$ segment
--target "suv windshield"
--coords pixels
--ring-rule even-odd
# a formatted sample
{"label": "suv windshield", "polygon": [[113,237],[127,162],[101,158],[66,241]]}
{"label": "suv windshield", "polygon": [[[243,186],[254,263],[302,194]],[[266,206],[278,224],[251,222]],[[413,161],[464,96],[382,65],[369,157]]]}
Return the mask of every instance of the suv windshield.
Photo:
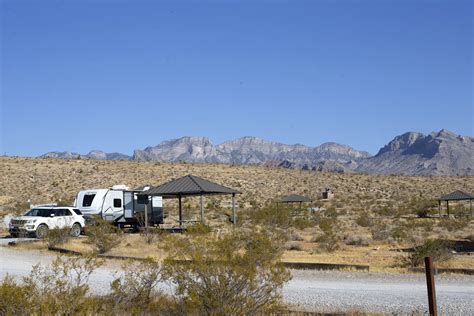
{"label": "suv windshield", "polygon": [[52,216],[50,215],[55,213],[54,210],[50,209],[33,209],[29,211],[23,216],[34,216],[45,217],[49,217]]}

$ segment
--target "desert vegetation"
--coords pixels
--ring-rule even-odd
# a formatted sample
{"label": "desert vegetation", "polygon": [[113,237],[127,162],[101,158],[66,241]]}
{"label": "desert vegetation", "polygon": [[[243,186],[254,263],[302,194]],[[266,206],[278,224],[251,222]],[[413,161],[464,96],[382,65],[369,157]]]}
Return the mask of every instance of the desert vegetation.
{"label": "desert vegetation", "polygon": [[[0,157],[0,215],[22,212],[27,209],[30,202],[34,204],[53,202],[71,204],[77,191],[87,188],[109,187],[121,183],[134,187],[146,184],[156,185],[190,173],[237,189],[243,193],[238,196],[238,230],[245,230],[251,227],[272,232],[285,235],[282,260],[290,261],[369,264],[374,271],[400,269],[400,262],[410,254],[401,250],[410,248],[417,249],[430,240],[443,240],[449,242],[457,240],[469,240],[474,230],[474,221],[468,215],[468,203],[450,203],[453,218],[438,218],[437,197],[457,189],[474,192],[474,178],[465,176],[441,177],[400,176],[396,175],[341,174],[251,166],[125,161],[69,160]],[[128,255],[142,258],[161,255],[165,250],[157,251],[155,246],[167,237],[155,229],[142,230],[139,234],[116,234],[113,228],[106,225],[92,225],[86,231],[88,237],[79,239],[60,238],[52,243],[86,253],[101,253],[113,255]],[[229,220],[231,213],[230,197],[219,196],[205,198],[205,209],[206,225],[188,226],[188,235],[207,234],[221,236],[231,233],[233,228]],[[274,204],[275,197],[291,193],[302,194],[313,199],[312,205],[318,211],[308,212],[305,204],[302,212],[295,212],[295,207]],[[467,256],[455,255],[439,263],[442,267],[474,267],[474,261]],[[185,219],[199,219],[199,199],[187,198],[183,200]],[[177,206],[174,200],[165,200],[166,222],[176,225]],[[336,193],[333,199],[323,200],[320,193],[328,186]]]}
{"label": "desert vegetation", "polygon": [[[290,274],[280,262],[282,250],[277,240],[265,232],[237,230],[230,234],[220,237],[202,233],[187,235],[168,235],[159,246],[166,248],[168,255],[160,260],[149,258],[141,261],[127,262],[122,273],[118,274],[106,294],[99,295],[91,292],[88,283],[90,276],[104,261],[94,256],[77,257],[57,257],[50,266],[35,265],[32,272],[20,282],[7,276],[0,285],[0,315],[53,314],[102,314],[106,315],[127,314],[141,315],[146,314],[189,315],[246,315],[280,311],[284,309],[281,298],[281,290],[284,283],[290,279]],[[163,293],[158,286],[162,281],[168,281],[174,284],[174,293]]]}

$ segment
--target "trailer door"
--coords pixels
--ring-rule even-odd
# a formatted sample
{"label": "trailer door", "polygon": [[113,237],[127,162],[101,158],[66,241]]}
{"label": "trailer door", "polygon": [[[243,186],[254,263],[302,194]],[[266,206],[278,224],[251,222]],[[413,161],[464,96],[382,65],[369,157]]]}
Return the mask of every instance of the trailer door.
{"label": "trailer door", "polygon": [[133,197],[134,193],[132,192],[126,192],[128,191],[124,192],[124,216],[126,220],[128,219],[132,219],[134,218],[133,203]]}

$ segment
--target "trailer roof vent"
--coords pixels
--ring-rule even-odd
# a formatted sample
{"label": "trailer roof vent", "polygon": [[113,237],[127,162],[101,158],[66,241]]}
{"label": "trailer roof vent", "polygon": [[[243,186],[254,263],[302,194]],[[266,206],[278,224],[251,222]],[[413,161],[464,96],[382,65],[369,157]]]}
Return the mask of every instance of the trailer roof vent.
{"label": "trailer roof vent", "polygon": [[129,187],[123,184],[119,184],[121,185],[116,185],[112,186],[112,188],[110,189],[115,190],[129,190]]}

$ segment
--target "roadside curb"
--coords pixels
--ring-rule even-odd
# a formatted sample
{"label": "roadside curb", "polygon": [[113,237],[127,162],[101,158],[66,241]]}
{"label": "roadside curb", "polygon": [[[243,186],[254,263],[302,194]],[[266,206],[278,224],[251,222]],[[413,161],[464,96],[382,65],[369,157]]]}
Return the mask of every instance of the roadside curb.
{"label": "roadside curb", "polygon": [[282,263],[288,268],[292,269],[301,270],[353,270],[360,271],[369,272],[371,266],[367,265],[362,265],[342,264],[320,263],[316,263],[294,262],[287,262],[283,261]]}
{"label": "roadside curb", "polygon": [[[453,268],[452,268],[434,268],[435,274],[448,273],[452,273],[470,275],[474,275],[474,269]],[[425,273],[425,269],[423,268],[409,268],[410,273],[411,272],[420,273]]]}
{"label": "roadside curb", "polygon": [[[282,264],[286,267],[290,269],[301,270],[353,270],[360,271],[369,272],[370,266],[366,265],[335,264],[325,263],[315,263],[293,262],[287,262],[283,261]],[[125,256],[109,255],[99,254],[98,257],[107,259],[128,260],[144,261],[147,258],[131,257]],[[83,256],[84,254],[80,252],[58,247],[48,247],[48,250],[65,254],[69,254],[79,256]]]}

